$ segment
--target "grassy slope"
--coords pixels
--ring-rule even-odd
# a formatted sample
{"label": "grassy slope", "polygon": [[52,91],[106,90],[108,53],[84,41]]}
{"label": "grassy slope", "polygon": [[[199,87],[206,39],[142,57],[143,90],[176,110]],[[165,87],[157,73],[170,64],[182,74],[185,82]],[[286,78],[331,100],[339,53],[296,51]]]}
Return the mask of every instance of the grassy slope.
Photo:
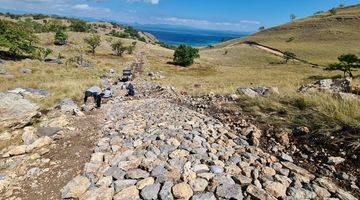
{"label": "grassy slope", "polygon": [[[335,61],[340,54],[351,53],[360,54],[360,33],[359,29],[360,25],[360,5],[359,5],[346,8],[338,9],[337,14],[332,16],[328,12],[292,22],[284,25],[268,29],[255,34],[245,39],[248,40],[253,40],[265,45],[285,51],[292,51],[301,58],[318,64],[327,65]],[[294,37],[294,41],[287,42],[290,37]]]}
{"label": "grassy slope", "polygon": [[[95,84],[100,84],[100,76],[106,74],[110,68],[119,71],[126,67],[128,62],[134,59],[134,55],[126,55],[122,58],[114,55],[111,49],[110,44],[104,39],[110,37],[108,36],[102,35],[102,44],[97,50],[96,55],[86,54],[86,58],[90,60],[93,64],[93,67],[88,69],[82,68],[77,68],[72,65],[66,65],[65,60],[78,54],[77,50],[79,46],[86,50],[86,46],[83,39],[89,35],[85,33],[77,33],[69,32],[69,38],[70,44],[63,46],[57,46],[53,45],[53,33],[38,34],[42,45],[40,46],[51,48],[54,52],[50,57],[56,58],[59,53],[65,57],[63,65],[51,64],[34,60],[8,61],[3,67],[11,74],[15,76],[14,78],[10,79],[0,77],[0,82],[3,82],[0,86],[0,91],[5,91],[17,87],[27,87],[46,90],[51,92],[51,96],[45,99],[38,99],[37,102],[44,108],[52,106],[61,99],[68,97],[72,98],[78,101],[82,99],[83,92],[86,88]],[[31,74],[22,74],[18,72],[18,69],[24,67],[34,70]],[[133,40],[122,39],[125,45],[129,45]],[[138,41],[137,50],[138,51],[145,45]]]}
{"label": "grassy slope", "polygon": [[[211,92],[225,94],[231,93],[241,86],[278,86],[282,95],[262,98],[244,100],[239,104],[250,115],[255,115],[265,120],[268,124],[296,125],[305,125],[318,130],[330,130],[334,131],[344,126],[358,126],[360,122],[360,100],[351,101],[334,98],[327,94],[318,94],[300,95],[295,92],[300,85],[311,83],[321,78],[329,78],[339,76],[342,72],[332,72],[324,71],[321,67],[315,68],[305,64],[295,63],[283,64],[281,58],[260,50],[240,43],[245,40],[254,40],[260,43],[282,50],[289,50],[297,54],[301,58],[324,65],[336,61],[337,56],[344,53],[355,53],[359,54],[360,34],[358,30],[360,26],[360,6],[339,9],[337,16],[328,16],[328,13],[300,20],[264,31],[244,39],[234,40],[217,45],[213,48],[204,48],[200,49],[201,58],[192,66],[188,68],[175,67],[165,63],[172,60],[172,51],[160,50],[153,56],[149,56],[151,65],[148,71],[162,71],[166,78],[156,82],[168,85],[172,85],[191,94],[202,94]],[[355,85],[360,85],[360,77],[353,81]],[[297,105],[301,101],[305,108],[298,109]],[[291,43],[285,42],[291,37],[296,38]],[[280,115],[284,110],[288,111],[285,116]],[[202,86],[195,88],[195,84]]]}

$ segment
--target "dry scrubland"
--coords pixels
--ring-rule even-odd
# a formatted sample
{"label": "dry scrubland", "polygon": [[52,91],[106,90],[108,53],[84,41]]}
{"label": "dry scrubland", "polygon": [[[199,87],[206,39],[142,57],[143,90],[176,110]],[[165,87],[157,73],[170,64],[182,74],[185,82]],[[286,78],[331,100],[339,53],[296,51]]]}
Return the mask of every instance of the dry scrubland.
{"label": "dry scrubland", "polygon": [[[335,98],[328,94],[313,94],[301,95],[296,92],[301,85],[312,83],[320,79],[340,77],[343,73],[324,71],[322,67],[314,67],[304,64],[291,62],[284,64],[283,59],[279,57],[241,43],[247,40],[253,40],[265,45],[285,51],[292,51],[300,58],[322,65],[336,62],[338,56],[347,53],[354,53],[360,56],[360,33],[358,29],[360,25],[360,6],[356,6],[339,10],[335,16],[331,16],[327,13],[293,22],[285,25],[266,30],[243,39],[226,42],[211,48],[202,48],[200,52],[201,56],[194,65],[188,68],[175,67],[166,63],[172,60],[172,52],[167,50],[151,52],[150,60],[151,66],[150,71],[162,71],[166,78],[156,81],[163,84],[171,85],[195,95],[205,94],[210,92],[224,94],[234,93],[238,87],[259,86],[272,86],[279,87],[281,95],[251,99],[243,99],[240,104],[249,114],[261,117],[267,122],[278,124],[287,124],[291,123],[321,127],[325,129],[340,129],[344,126],[360,127],[360,102],[356,100],[343,100]],[[355,71],[353,85],[360,85],[360,73]],[[285,116],[277,115],[285,110],[289,113]],[[295,39],[290,42],[285,42],[291,37]],[[298,103],[302,104],[300,110]]]}
{"label": "dry scrubland", "polygon": [[[43,62],[35,60],[7,61],[4,67],[9,73],[16,77],[9,79],[0,77],[1,85],[0,90],[4,91],[18,87],[26,87],[46,90],[51,93],[51,96],[43,99],[34,99],[40,104],[42,108],[47,108],[54,105],[60,100],[67,97],[72,98],[80,102],[83,97],[83,92],[86,88],[96,84],[100,84],[100,76],[105,75],[111,68],[119,71],[128,66],[129,62],[133,60],[134,55],[129,55],[125,54],[121,57],[116,56],[111,50],[110,44],[107,38],[118,39],[108,36],[102,35],[102,44],[97,50],[95,56],[89,53],[86,53],[87,49],[83,39],[91,34],[81,33],[68,32],[70,44],[62,46],[55,46],[53,43],[54,33],[49,33],[39,34],[40,42],[41,46],[52,49],[54,52],[50,57],[56,58],[60,54],[65,57],[61,65]],[[90,68],[78,68],[71,64],[66,64],[67,59],[79,54],[79,48],[85,52],[85,58],[90,60],[93,66]],[[32,74],[21,74],[19,71],[20,68],[28,68],[32,70]],[[129,45],[134,40],[126,39],[121,39],[125,45]],[[143,44],[138,43],[137,49],[142,49]]]}
{"label": "dry scrubland", "polygon": [[[336,61],[337,56],[344,53],[355,53],[359,55],[360,34],[358,30],[359,25],[360,6],[337,10],[337,15],[331,16],[327,13],[300,20],[281,26],[266,30],[244,39],[229,41],[211,48],[204,48],[200,50],[201,58],[196,60],[195,64],[187,68],[177,67],[167,63],[172,61],[173,51],[156,45],[142,43],[138,41],[136,51],[145,51],[149,64],[145,72],[161,71],[166,78],[154,81],[161,84],[174,86],[193,95],[206,94],[210,92],[221,94],[227,94],[235,92],[237,87],[260,86],[272,86],[279,87],[281,94],[277,96],[244,100],[241,106],[247,109],[251,115],[264,116],[268,113],[280,112],[287,109],[290,113],[288,118],[280,117],[274,121],[281,120],[285,123],[290,120],[300,123],[304,119],[298,120],[297,116],[303,112],[295,107],[300,99],[309,112],[317,113],[319,121],[334,121],[339,124],[358,126],[360,122],[360,101],[346,101],[337,99],[325,94],[317,94],[299,95],[296,91],[301,85],[311,83],[322,78],[328,78],[340,76],[342,72],[331,72],[325,71],[320,67],[313,67],[304,64],[291,62],[284,64],[282,58],[240,43],[249,39],[282,50],[289,50],[295,53],[300,58],[324,65]],[[123,57],[116,57],[111,50],[109,40],[116,40],[117,38],[102,35],[102,45],[98,48],[95,56],[87,53],[86,57],[92,61],[94,67],[89,69],[77,68],[72,65],[60,64],[50,64],[38,61],[7,61],[5,68],[16,77],[12,79],[1,78],[0,90],[4,91],[16,87],[29,87],[46,90],[52,93],[51,97],[39,101],[44,108],[54,105],[60,99],[68,97],[81,101],[83,91],[88,87],[100,82],[99,77],[104,74],[110,69],[120,70],[127,66],[136,56],[127,54]],[[53,45],[53,34],[40,34],[41,45],[55,50],[51,57],[57,57],[58,53],[66,57],[64,60],[78,54],[77,50],[80,45],[86,51],[86,46],[82,40],[90,34],[69,32],[69,38],[70,44],[61,47]],[[31,68],[34,73],[25,75],[18,72],[21,67]],[[121,39],[127,46],[134,40]],[[353,81],[355,85],[360,85],[360,77]],[[290,42],[285,42],[291,37],[295,39]],[[359,77],[359,71],[354,74]]]}

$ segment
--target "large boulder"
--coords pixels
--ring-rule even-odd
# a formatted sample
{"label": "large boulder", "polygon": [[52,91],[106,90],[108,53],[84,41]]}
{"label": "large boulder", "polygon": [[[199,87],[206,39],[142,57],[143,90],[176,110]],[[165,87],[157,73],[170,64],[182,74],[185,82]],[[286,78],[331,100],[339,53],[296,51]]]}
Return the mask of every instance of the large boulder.
{"label": "large boulder", "polygon": [[24,126],[29,123],[38,112],[37,111],[39,107],[34,103],[33,103],[26,99],[21,95],[20,94],[8,93],[0,93],[0,129],[3,128],[14,127],[19,128]]}
{"label": "large boulder", "polygon": [[72,99],[68,98],[61,100],[60,103],[55,107],[58,109],[63,113],[69,114],[73,114],[75,112],[73,111],[78,111],[79,109],[78,107]]}

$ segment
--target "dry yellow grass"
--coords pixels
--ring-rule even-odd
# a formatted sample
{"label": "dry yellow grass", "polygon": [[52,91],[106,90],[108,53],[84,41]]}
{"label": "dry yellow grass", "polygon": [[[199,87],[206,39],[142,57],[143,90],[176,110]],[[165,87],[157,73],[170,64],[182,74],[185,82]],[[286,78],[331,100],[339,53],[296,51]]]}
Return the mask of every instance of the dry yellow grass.
{"label": "dry yellow grass", "polygon": [[[100,85],[100,77],[108,72],[109,69],[120,71],[128,65],[130,61],[134,59],[134,55],[124,55],[124,57],[115,56],[111,50],[110,43],[105,40],[109,36],[102,35],[102,45],[98,48],[95,56],[88,54],[86,56],[93,64],[93,68],[77,68],[72,65],[66,65],[65,60],[79,53],[77,50],[79,46],[86,50],[86,45],[83,40],[83,39],[89,35],[85,33],[75,33],[69,32],[69,38],[70,44],[63,46],[57,46],[53,45],[53,33],[39,34],[41,46],[49,48],[54,51],[50,57],[56,58],[59,53],[65,57],[64,64],[52,64],[43,62],[36,60],[7,61],[3,68],[4,68],[15,77],[10,79],[0,77],[1,84],[0,87],[0,91],[6,91],[18,87],[41,89],[45,90],[51,93],[51,96],[44,99],[38,99],[37,101],[43,109],[54,105],[60,100],[67,97],[73,98],[75,100],[80,101],[85,89],[93,85]],[[33,70],[31,74],[21,74],[18,70],[23,67]],[[125,45],[129,45],[133,40],[122,39]],[[140,47],[142,42],[138,42]]]}

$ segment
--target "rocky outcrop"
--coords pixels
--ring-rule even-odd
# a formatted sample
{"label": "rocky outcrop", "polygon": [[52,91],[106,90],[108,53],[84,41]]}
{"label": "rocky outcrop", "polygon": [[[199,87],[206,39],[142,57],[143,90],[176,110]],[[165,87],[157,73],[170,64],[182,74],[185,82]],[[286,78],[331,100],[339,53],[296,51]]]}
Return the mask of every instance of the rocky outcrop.
{"label": "rocky outcrop", "polygon": [[241,87],[237,89],[237,93],[241,95],[244,95],[251,98],[254,98],[258,96],[263,96],[271,94],[279,94],[279,92],[278,88],[274,87],[259,87],[245,88]]}
{"label": "rocky outcrop", "polygon": [[44,90],[35,89],[31,88],[17,88],[7,91],[10,93],[19,94],[23,96],[25,96],[43,98],[50,96],[50,93]]}
{"label": "rocky outcrop", "polygon": [[37,111],[39,107],[34,103],[33,103],[26,99],[21,95],[20,94],[8,93],[0,93],[0,128],[13,127],[22,127],[31,122],[32,118],[36,116],[38,112]]}
{"label": "rocky outcrop", "polygon": [[305,85],[300,87],[298,91],[302,93],[307,92],[324,91],[334,93],[338,93],[342,92],[346,93],[351,91],[351,79],[344,78],[340,78],[338,79],[326,79],[320,80],[313,84]]}

